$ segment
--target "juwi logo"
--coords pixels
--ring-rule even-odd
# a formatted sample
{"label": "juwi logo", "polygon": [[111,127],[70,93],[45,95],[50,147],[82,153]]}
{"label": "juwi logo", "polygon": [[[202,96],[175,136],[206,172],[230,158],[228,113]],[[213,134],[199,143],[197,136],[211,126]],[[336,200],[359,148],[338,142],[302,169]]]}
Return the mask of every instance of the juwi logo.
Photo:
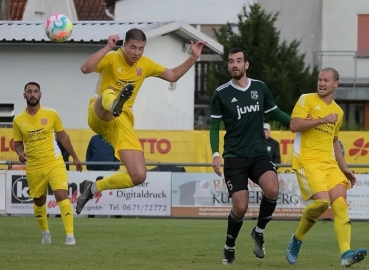
{"label": "juwi logo", "polygon": [[349,156],[355,156],[355,160],[357,160],[359,157],[367,155],[369,152],[369,142],[365,143],[364,138],[360,138],[353,142],[354,147],[349,150]]}
{"label": "juwi logo", "polygon": [[252,112],[256,112],[260,110],[259,103],[258,101],[256,104],[257,105],[252,105],[239,108],[241,107],[237,106],[238,121],[240,118],[241,120],[242,114],[244,114]]}

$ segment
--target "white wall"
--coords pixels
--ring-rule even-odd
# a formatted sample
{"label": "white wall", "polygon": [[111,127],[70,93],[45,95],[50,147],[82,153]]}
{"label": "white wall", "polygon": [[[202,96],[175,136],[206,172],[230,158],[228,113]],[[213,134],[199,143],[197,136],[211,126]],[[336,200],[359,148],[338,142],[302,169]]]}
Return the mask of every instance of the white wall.
{"label": "white wall", "polygon": [[310,66],[314,66],[314,51],[320,51],[322,47],[322,0],[258,0],[257,2],[269,13],[279,13],[275,26],[280,32],[280,36],[281,40],[285,40],[290,43],[294,40],[298,40],[301,42],[299,48],[300,53],[306,54],[305,60]]}
{"label": "white wall", "polygon": [[[357,0],[353,1],[341,0],[324,0],[323,3],[323,51],[352,51],[344,56],[342,52],[335,55],[322,57],[323,66],[331,66],[337,69],[340,73],[342,77],[353,77],[355,70],[355,60],[352,53],[357,50],[358,14],[369,14],[369,0]],[[369,59],[357,59],[357,67],[358,77],[369,77],[368,73],[369,67]]]}
{"label": "white wall", "polygon": [[[135,129],[178,130],[193,130],[194,122],[194,82],[195,77],[194,66],[176,83],[176,90],[168,90],[169,82],[156,78],[148,78],[144,83],[139,93],[133,108],[136,124]],[[168,68],[174,68],[186,60],[190,56],[187,51],[183,53],[182,46],[182,41],[169,35],[154,39],[148,41],[149,46],[145,49],[145,54],[149,56],[155,61]]]}
{"label": "white wall", "polygon": [[[0,72],[2,80],[1,97],[1,103],[15,103],[15,113],[21,112],[25,107],[26,103],[22,96],[24,85],[31,80],[40,83],[43,94],[41,102],[44,106],[51,107],[58,111],[66,128],[88,128],[87,121],[87,109],[90,98],[95,93],[98,77],[96,73],[85,75],[80,72],[80,65],[98,48],[72,48],[60,46],[51,47],[39,45],[35,46],[1,47],[0,54],[1,63]],[[136,118],[135,129],[193,130],[194,98],[194,67],[177,83],[177,90],[168,90],[169,83],[156,78],[146,79],[135,101],[134,112]],[[188,53],[182,51],[182,42],[168,35],[147,41],[145,54],[153,59],[166,66],[171,67],[177,66],[188,58]]]}
{"label": "white wall", "polygon": [[115,9],[115,20],[131,22],[151,22],[174,21],[182,21],[193,24],[224,24],[228,22],[233,23],[239,22],[237,16],[241,11],[243,6],[254,1],[250,0],[222,0],[198,0],[194,1],[184,0],[126,0],[122,1],[117,1]]}
{"label": "white wall", "polygon": [[64,14],[72,20],[78,20],[76,11],[73,0],[27,0],[27,2],[23,18],[24,21],[45,20],[52,14],[57,13]]}

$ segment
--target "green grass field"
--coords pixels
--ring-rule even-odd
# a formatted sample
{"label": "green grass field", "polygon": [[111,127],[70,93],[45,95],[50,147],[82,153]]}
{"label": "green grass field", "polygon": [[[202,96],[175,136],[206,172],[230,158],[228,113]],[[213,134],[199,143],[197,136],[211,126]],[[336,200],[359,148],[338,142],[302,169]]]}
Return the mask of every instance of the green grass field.
{"label": "green grass field", "polygon": [[[298,262],[293,266],[288,264],[285,258],[285,251],[291,235],[297,226],[297,221],[272,221],[265,232],[266,250],[266,257],[261,260],[256,258],[252,251],[253,243],[249,234],[256,221],[245,221],[237,242],[236,255],[236,266],[225,266],[221,264],[222,252],[225,238],[226,220],[165,219],[124,218],[120,219],[108,218],[75,218],[75,226],[76,246],[65,246],[62,223],[60,218],[49,218],[50,230],[52,234],[52,245],[41,245],[41,234],[38,229],[35,217],[0,217],[0,269],[19,269],[23,270],[42,269],[62,270],[67,269],[105,269],[109,270],[118,269],[150,270],[203,269],[215,270],[228,268],[235,269],[309,269],[320,270],[340,268],[340,256],[333,230],[333,222],[318,222],[306,238],[301,250]],[[368,238],[368,222],[352,222],[352,248],[363,247],[369,247]],[[369,259],[353,266],[352,269],[369,269]]]}

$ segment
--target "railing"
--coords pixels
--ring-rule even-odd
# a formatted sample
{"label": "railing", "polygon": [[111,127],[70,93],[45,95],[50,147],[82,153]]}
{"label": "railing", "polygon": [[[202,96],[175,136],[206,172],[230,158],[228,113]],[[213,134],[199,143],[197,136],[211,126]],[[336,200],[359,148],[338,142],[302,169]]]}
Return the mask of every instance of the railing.
{"label": "railing", "polygon": [[[147,161],[146,166],[170,166],[191,167],[213,167],[212,163],[195,163],[191,162],[173,163],[167,162],[163,163],[159,162],[148,162]],[[119,165],[124,166],[124,164],[120,162],[81,162],[82,165]],[[12,165],[23,165],[25,164],[20,162],[14,161],[6,161],[2,160],[4,161],[0,161],[0,165],[7,165],[10,170]],[[348,167],[353,168],[369,168],[369,164],[348,164]],[[292,164],[286,164],[280,163],[282,164],[275,164],[276,168],[283,167],[292,167]],[[66,165],[74,165],[74,163],[72,162],[65,162]],[[224,163],[220,165],[224,166]]]}
{"label": "railing", "polygon": [[330,67],[337,69],[340,75],[340,87],[358,88],[359,87],[369,87],[369,51],[314,51],[314,65],[318,66],[319,68]]}
{"label": "railing", "polygon": [[215,61],[197,61],[195,64],[195,93],[194,91],[195,99],[195,103],[201,103],[201,101],[200,100],[207,96],[207,91],[208,89],[207,82],[208,84],[207,77],[210,67],[211,63],[218,64],[222,63],[223,62]]}

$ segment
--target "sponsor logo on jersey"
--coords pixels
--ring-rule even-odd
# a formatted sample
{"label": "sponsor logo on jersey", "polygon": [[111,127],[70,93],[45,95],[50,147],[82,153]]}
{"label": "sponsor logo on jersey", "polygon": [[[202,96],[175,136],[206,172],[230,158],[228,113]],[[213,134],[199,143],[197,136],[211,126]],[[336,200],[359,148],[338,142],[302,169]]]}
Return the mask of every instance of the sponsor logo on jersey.
{"label": "sponsor logo on jersey", "polygon": [[142,68],[136,68],[136,75],[138,76],[142,76]]}
{"label": "sponsor logo on jersey", "polygon": [[47,125],[48,121],[47,118],[42,118],[41,121],[42,126],[43,125]]}
{"label": "sponsor logo on jersey", "polygon": [[259,102],[256,103],[258,104],[254,105],[246,106],[241,108],[238,106],[237,105],[238,120],[241,119],[242,115],[248,113],[252,112],[256,112],[260,111]]}

